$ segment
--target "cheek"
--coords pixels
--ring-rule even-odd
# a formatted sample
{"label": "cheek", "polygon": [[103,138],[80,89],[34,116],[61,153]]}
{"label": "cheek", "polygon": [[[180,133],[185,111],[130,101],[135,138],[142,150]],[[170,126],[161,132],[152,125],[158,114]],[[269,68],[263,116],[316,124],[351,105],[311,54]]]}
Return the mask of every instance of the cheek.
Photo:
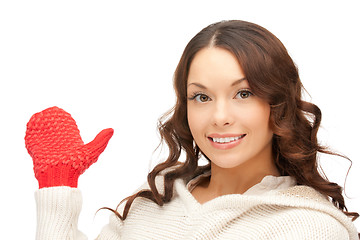
{"label": "cheek", "polygon": [[244,122],[249,129],[250,131],[255,132],[263,133],[264,135],[271,134],[272,134],[272,130],[271,130],[269,125],[270,115],[270,106],[267,104],[262,104],[254,108],[246,114],[243,116]]}
{"label": "cheek", "polygon": [[198,131],[199,131],[202,124],[201,121],[202,120],[197,111],[190,107],[188,107],[187,112],[187,117],[189,126],[191,133],[193,136],[195,138]]}

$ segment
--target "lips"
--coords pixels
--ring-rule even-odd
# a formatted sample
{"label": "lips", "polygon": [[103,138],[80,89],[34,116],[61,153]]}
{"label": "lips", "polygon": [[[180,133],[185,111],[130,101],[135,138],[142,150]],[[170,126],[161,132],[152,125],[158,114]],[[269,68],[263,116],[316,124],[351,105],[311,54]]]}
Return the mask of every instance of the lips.
{"label": "lips", "polygon": [[232,148],[236,146],[241,143],[241,142],[246,136],[246,134],[231,134],[224,135],[216,134],[212,134],[208,136],[208,138],[212,146],[218,149],[224,150]]}

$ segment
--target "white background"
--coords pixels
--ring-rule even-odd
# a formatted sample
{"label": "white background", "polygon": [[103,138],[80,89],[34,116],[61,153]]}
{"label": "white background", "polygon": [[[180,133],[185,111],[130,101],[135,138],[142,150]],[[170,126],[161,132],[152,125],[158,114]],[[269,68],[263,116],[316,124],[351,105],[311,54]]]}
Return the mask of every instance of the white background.
{"label": "white background", "polygon": [[[349,210],[360,212],[360,197],[358,185],[360,181],[359,124],[359,70],[360,42],[359,27],[360,19],[358,1],[316,1],[219,1],[34,1],[19,1],[14,0],[0,2],[0,154],[0,177],[1,195],[0,200],[1,236],[13,239],[32,239],[35,234],[36,214],[34,195],[37,185],[32,169],[32,161],[24,146],[24,136],[27,122],[32,114],[51,106],[59,106],[72,114],[78,125],[84,141],[89,142],[103,128],[112,127],[116,131],[107,148],[98,161],[80,177],[79,186],[83,194],[84,202],[79,224],[80,229],[93,239],[107,221],[109,212],[104,210],[95,215],[96,210],[103,206],[113,207],[145,181],[147,172],[162,156],[158,152],[152,153],[160,141],[156,129],[157,119],[174,104],[174,93],[172,87],[172,76],[185,45],[201,29],[211,23],[227,19],[240,19],[254,22],[265,27],[276,35],[285,45],[299,68],[302,81],[311,96],[306,98],[316,104],[323,110],[323,124],[319,134],[320,141],[352,159],[353,166],[347,178],[346,191],[350,199],[346,199]],[[341,158],[322,156],[321,162],[330,180],[344,184],[349,162]],[[359,220],[354,223],[360,229]]]}

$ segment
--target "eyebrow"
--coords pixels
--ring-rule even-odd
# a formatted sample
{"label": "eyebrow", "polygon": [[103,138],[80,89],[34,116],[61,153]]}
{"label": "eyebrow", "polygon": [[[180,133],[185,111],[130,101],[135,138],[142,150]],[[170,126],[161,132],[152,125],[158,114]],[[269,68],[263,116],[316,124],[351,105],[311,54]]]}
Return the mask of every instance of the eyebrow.
{"label": "eyebrow", "polygon": [[[248,79],[244,78],[246,77],[242,78],[233,82],[231,85],[232,88],[234,86],[241,83],[243,81]],[[192,85],[194,85],[198,87],[203,89],[207,89],[205,86],[199,83],[195,83],[197,82],[188,84],[188,87]]]}

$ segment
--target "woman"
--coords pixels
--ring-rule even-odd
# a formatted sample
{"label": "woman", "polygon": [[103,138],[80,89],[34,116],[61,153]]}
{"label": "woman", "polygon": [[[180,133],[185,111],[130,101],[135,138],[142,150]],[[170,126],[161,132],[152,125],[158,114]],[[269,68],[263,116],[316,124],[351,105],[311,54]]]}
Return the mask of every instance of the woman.
{"label": "woman", "polygon": [[[340,186],[323,178],[319,172],[316,159],[319,152],[332,154],[317,143],[317,132],[320,125],[321,113],[317,106],[301,100],[302,87],[297,69],[282,43],[271,33],[258,25],[242,21],[225,21],[208,26],[196,35],[186,47],[176,70],[174,79],[177,101],[173,111],[165,116],[159,126],[159,130],[170,151],[166,161],[156,166],[148,175],[148,183],[133,195],[129,197],[115,210],[110,222],[101,232],[98,239],[359,239],[356,230],[349,217],[355,220],[359,214],[347,212]],[[40,189],[36,194],[38,209],[37,239],[80,239],[84,237],[77,229],[77,220],[81,206],[81,194],[76,188],[78,177],[94,162],[105,148],[113,133],[112,129],[103,130],[91,143],[84,146],[75,123],[69,114],[58,108],[50,108],[34,115],[29,122],[25,139],[27,148],[34,161],[35,175],[39,182]],[[207,160],[209,164],[198,166],[201,155]],[[186,156],[184,163],[178,160],[183,151]]]}

